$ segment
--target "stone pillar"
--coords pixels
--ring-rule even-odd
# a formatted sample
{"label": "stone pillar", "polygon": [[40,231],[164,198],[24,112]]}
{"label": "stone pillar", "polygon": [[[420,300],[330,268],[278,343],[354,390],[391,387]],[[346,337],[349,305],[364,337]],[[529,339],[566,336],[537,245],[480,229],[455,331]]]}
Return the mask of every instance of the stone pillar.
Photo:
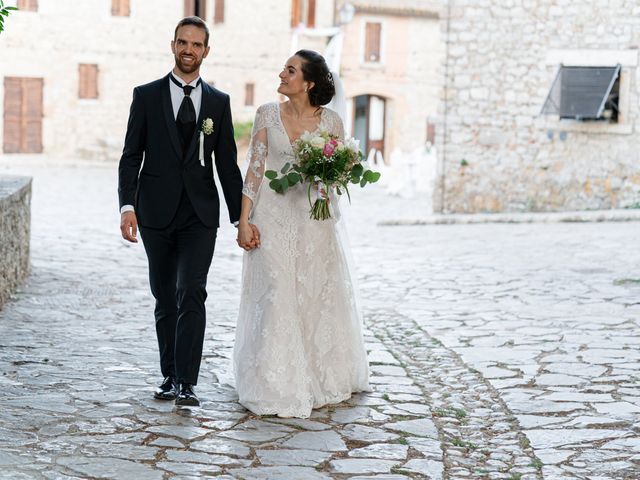
{"label": "stone pillar", "polygon": [[32,179],[28,177],[0,176],[0,309],[14,291],[24,280],[29,273],[30,233],[30,228],[31,210],[30,212]]}

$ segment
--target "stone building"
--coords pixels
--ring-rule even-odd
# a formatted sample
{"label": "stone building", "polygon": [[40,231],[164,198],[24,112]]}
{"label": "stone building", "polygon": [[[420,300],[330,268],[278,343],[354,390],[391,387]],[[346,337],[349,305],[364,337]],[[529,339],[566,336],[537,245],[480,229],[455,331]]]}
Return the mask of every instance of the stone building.
{"label": "stone building", "polygon": [[[211,52],[201,68],[203,79],[231,95],[233,115],[237,121],[251,120],[259,104],[276,99],[279,72],[290,53],[295,29],[302,24],[311,27],[333,27],[334,3],[327,0],[292,0],[275,2],[214,0],[13,0],[4,3],[18,6],[21,10],[12,13],[0,38],[0,108],[5,114],[0,136],[4,154],[23,153],[43,153],[54,158],[118,159],[121,150],[133,87],[166,75],[174,64],[170,46],[176,24],[183,16],[197,14],[206,20],[211,30]],[[305,37],[295,40],[299,46],[323,51],[327,37]]]}
{"label": "stone building", "polygon": [[410,151],[424,144],[428,139],[433,143],[442,75],[440,71],[443,51],[439,22],[440,8],[437,2],[422,0],[357,0],[350,2],[354,9],[354,17],[344,25],[344,42],[341,59],[341,71],[347,98],[347,130],[359,140],[368,154],[372,148],[381,151],[386,160],[394,150]]}
{"label": "stone building", "polygon": [[[640,4],[635,0],[600,1],[596,0],[450,0],[442,14],[442,34],[445,42],[444,79],[439,112],[441,121],[437,133],[439,167],[434,198],[434,211],[447,212],[547,211],[622,208],[640,205],[640,89],[638,63],[638,49],[640,45]],[[589,102],[595,102],[596,108],[589,111]]]}
{"label": "stone building", "polygon": [[338,14],[343,3],[336,0],[235,1],[213,0],[10,0],[4,3],[18,5],[20,11],[12,13],[0,38],[0,109],[5,113],[0,135],[4,154],[43,153],[52,158],[83,158],[99,160],[116,160],[120,155],[133,87],[165,75],[173,64],[170,46],[175,25],[184,15],[198,14],[211,28],[211,51],[202,68],[203,79],[231,95],[233,116],[236,122],[251,121],[258,105],[277,99],[278,74],[289,55],[298,48],[309,48],[324,52],[329,41],[339,33],[344,35],[344,46],[338,60],[345,79],[346,94],[352,98],[349,111],[353,113],[346,129],[362,137],[363,145],[387,153],[398,147],[409,149],[424,144],[427,136],[427,122],[437,111],[440,41],[436,9],[428,2],[416,0],[375,0],[355,2],[355,14],[350,22],[338,27]]}

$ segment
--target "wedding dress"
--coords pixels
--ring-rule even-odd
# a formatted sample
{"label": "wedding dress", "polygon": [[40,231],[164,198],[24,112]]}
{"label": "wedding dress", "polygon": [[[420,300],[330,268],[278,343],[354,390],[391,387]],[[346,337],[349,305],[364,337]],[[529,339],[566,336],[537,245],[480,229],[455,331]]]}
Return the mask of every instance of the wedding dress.
{"label": "wedding dress", "polygon": [[[285,163],[295,161],[290,140],[281,119],[279,103],[268,103],[257,110],[248,156],[249,163],[243,191],[254,202],[250,221],[257,226],[261,234],[261,246],[244,254],[241,298],[234,350],[234,370],[240,403],[257,415],[275,414],[284,417],[308,418],[312,409],[346,400],[353,392],[369,390],[369,371],[352,281],[344,249],[336,228],[336,218],[320,221],[309,218],[310,205],[307,194],[307,184],[294,186],[283,195],[273,191],[263,179],[265,170],[280,170]],[[341,118],[332,110],[325,108],[322,112],[318,129],[344,137]]]}

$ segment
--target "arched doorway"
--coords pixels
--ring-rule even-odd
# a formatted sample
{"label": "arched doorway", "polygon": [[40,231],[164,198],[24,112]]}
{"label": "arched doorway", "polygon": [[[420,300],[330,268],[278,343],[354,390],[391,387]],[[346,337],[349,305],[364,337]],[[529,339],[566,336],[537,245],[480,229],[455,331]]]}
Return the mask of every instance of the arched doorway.
{"label": "arched doorway", "polygon": [[385,150],[385,140],[386,100],[381,96],[365,94],[354,97],[351,102],[353,107],[348,109],[352,114],[352,136],[360,141],[360,148],[365,158],[372,158],[374,163],[376,163],[381,160]]}

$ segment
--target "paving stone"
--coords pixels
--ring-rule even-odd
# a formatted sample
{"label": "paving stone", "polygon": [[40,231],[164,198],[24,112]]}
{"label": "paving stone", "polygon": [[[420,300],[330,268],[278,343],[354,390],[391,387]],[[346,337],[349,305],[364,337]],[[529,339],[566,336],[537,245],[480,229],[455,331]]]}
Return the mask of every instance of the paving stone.
{"label": "paving stone", "polygon": [[364,423],[388,421],[391,417],[380,413],[372,408],[364,407],[351,407],[349,408],[345,408],[337,409],[331,416],[331,420],[337,423],[344,424],[356,422],[360,423]]}
{"label": "paving stone", "polygon": [[627,435],[627,432],[619,430],[599,429],[550,429],[541,430],[528,430],[525,432],[535,449],[541,449],[565,446],[609,439],[613,439]]}
{"label": "paving stone", "polygon": [[436,427],[432,421],[427,419],[420,419],[418,420],[411,420],[385,424],[383,428],[392,429],[390,430],[405,432],[413,435],[438,439],[438,432]]}
{"label": "paving stone", "polygon": [[260,460],[262,465],[315,466],[322,463],[332,456],[331,452],[327,452],[312,450],[292,449],[290,450],[256,450],[256,454]]}
{"label": "paving stone", "polygon": [[387,432],[381,429],[377,428],[351,424],[346,426],[341,433],[348,439],[369,442],[379,442],[390,441],[399,437],[396,434]]}
{"label": "paving stone", "polygon": [[342,459],[330,461],[330,465],[331,471],[338,473],[347,474],[378,473],[389,473],[394,466],[398,465],[398,461],[392,460],[359,459],[358,459]]}
{"label": "paving stone", "polygon": [[354,457],[360,457],[394,460],[402,460],[407,458],[408,446],[399,444],[377,443],[378,444],[373,444],[366,447],[354,449],[349,452],[349,456]]}
{"label": "paving stone", "polygon": [[233,456],[245,457],[250,454],[250,448],[244,443],[225,438],[212,437],[208,437],[202,440],[190,443],[190,449],[194,450]]}
{"label": "paving stone", "polygon": [[180,426],[174,425],[170,426],[166,425],[149,427],[146,431],[171,437],[176,437],[187,440],[193,440],[209,433],[209,430],[200,427]]}
{"label": "paving stone", "polygon": [[299,467],[277,466],[279,467],[259,467],[240,469],[233,469],[229,472],[236,477],[242,478],[246,480],[286,480],[290,479],[303,480],[331,480],[331,477],[325,473],[319,472],[311,468]]}
{"label": "paving stone", "polygon": [[347,450],[346,444],[335,431],[318,431],[316,432],[304,432],[296,434],[290,439],[283,443],[284,447],[298,448],[305,449],[334,452]]}
{"label": "paving stone", "polygon": [[426,479],[440,480],[443,478],[444,468],[444,463],[425,459],[412,459],[401,467],[404,470],[418,474],[422,476]]}
{"label": "paving stone", "polygon": [[162,472],[158,470],[154,470],[151,466],[144,464],[116,458],[82,457],[62,457],[57,459],[57,463],[83,475],[99,478],[135,478],[138,480],[162,480],[163,476]]}

